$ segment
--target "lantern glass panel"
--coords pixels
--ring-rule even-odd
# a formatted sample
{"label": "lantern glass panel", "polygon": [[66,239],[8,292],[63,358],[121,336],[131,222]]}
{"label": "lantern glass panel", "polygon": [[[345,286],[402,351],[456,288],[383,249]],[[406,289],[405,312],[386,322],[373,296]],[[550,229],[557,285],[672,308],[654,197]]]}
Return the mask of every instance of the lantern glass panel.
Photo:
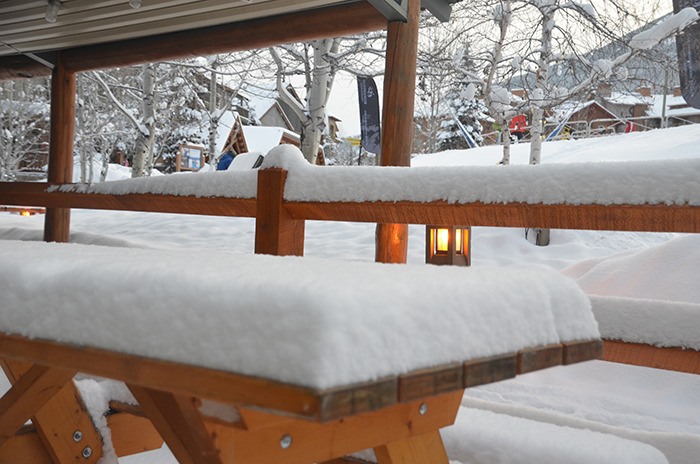
{"label": "lantern glass panel", "polygon": [[435,230],[436,237],[435,242],[435,249],[436,253],[447,253],[449,245],[449,229],[443,228],[439,228]]}
{"label": "lantern glass panel", "polygon": [[463,254],[463,230],[459,228],[455,229],[455,245],[456,253],[459,254]]}

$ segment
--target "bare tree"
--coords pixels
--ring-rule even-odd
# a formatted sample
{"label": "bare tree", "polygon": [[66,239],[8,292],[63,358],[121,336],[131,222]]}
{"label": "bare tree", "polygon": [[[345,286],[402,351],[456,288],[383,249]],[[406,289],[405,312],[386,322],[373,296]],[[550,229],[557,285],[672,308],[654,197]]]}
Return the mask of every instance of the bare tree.
{"label": "bare tree", "polygon": [[[132,126],[136,131],[135,150],[132,163],[132,177],[142,177],[148,175],[153,166],[156,129],[156,77],[158,64],[154,63],[140,65],[140,86],[126,87],[120,83],[109,73],[96,71],[90,74],[100,85],[113,104]],[[127,103],[125,98],[123,102],[112,89],[113,87],[120,88],[128,95],[141,103],[137,111]]]}
{"label": "bare tree", "polygon": [[[38,154],[37,159],[42,159],[41,155],[47,153],[47,145],[41,145],[48,140],[49,106],[48,100],[47,79],[39,79],[16,81],[3,81],[0,85],[0,181],[11,181],[16,179],[21,163],[31,163],[35,160],[30,158]],[[42,166],[31,166],[39,170]]]}
{"label": "bare tree", "polygon": [[[383,32],[350,37],[318,40],[307,43],[282,46],[268,49],[276,66],[277,90],[280,96],[293,110],[302,122],[301,144],[304,155],[309,162],[315,163],[323,135],[327,126],[326,108],[335,77],[340,70],[353,74],[370,75],[376,72],[378,58],[383,56],[382,47],[372,47],[383,39]],[[303,76],[305,95],[301,104],[287,89],[285,79],[292,76]]]}

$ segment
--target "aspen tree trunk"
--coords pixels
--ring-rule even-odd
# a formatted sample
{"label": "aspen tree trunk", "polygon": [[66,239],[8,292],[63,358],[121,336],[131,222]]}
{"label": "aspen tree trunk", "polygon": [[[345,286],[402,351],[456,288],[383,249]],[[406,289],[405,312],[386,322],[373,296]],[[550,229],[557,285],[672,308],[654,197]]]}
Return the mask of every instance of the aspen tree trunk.
{"label": "aspen tree trunk", "polygon": [[[546,99],[548,94],[547,84],[549,69],[549,63],[552,53],[552,35],[555,24],[554,17],[556,10],[556,6],[543,6],[540,10],[542,14],[542,27],[541,46],[536,77],[536,88],[539,92],[536,98]],[[532,101],[531,139],[529,164],[540,164],[541,160],[542,144],[542,121],[544,117],[544,113],[543,108],[546,101],[535,101]]]}
{"label": "aspen tree trunk", "polygon": [[313,50],[313,68],[311,76],[311,87],[307,90],[305,119],[304,117],[301,145],[301,150],[305,157],[310,163],[315,164],[322,136],[326,127],[326,107],[333,81],[334,71],[331,64],[327,58],[329,53],[337,49],[337,39],[323,39],[312,42]]}
{"label": "aspen tree trunk", "polygon": [[210,121],[208,137],[208,148],[210,165],[214,168],[216,161],[216,142],[219,123],[221,115],[217,111],[217,77],[216,68],[217,62],[215,61],[211,64],[212,69],[210,77],[209,102],[209,109]]}
{"label": "aspen tree trunk", "polygon": [[155,64],[142,64],[143,90],[143,101],[142,105],[143,115],[141,122],[138,127],[138,136],[136,142],[136,147],[132,169],[132,177],[142,177],[147,175],[147,165],[152,165],[153,146],[155,115]]}
{"label": "aspen tree trunk", "polygon": [[507,119],[502,120],[502,126],[501,133],[503,145],[503,155],[502,159],[498,164],[505,165],[510,165],[510,153],[511,145],[510,132]]}
{"label": "aspen tree trunk", "polygon": [[[543,108],[548,94],[547,86],[549,67],[552,51],[552,33],[555,25],[554,16],[556,9],[555,5],[545,5],[540,8],[542,15],[542,25],[541,48],[538,64],[538,69],[536,77],[536,88],[538,91],[536,97],[543,101],[531,100],[532,106],[530,157],[529,163],[533,165],[540,164],[541,160],[542,146],[542,123],[544,116]],[[539,246],[545,246],[549,245],[550,239],[550,229],[528,229],[528,233],[535,234],[534,239],[535,244]]]}

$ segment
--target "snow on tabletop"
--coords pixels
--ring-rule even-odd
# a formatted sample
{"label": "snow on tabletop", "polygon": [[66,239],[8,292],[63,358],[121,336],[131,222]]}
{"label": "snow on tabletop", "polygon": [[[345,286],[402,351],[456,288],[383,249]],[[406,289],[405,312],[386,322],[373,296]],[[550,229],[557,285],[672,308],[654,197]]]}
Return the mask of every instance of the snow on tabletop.
{"label": "snow on tabletop", "polygon": [[608,339],[666,347],[674,347],[689,348],[700,351],[700,304],[681,302],[645,299],[596,296],[590,295],[595,317],[599,324],[602,337]]}
{"label": "snow on tabletop", "polygon": [[90,185],[85,184],[56,186],[49,187],[46,191],[53,191],[104,194],[122,195],[127,194],[155,194],[202,197],[256,198],[257,190],[257,171],[251,170],[247,171],[223,171],[192,173],[183,173],[176,175],[127,179]]}
{"label": "snow on tabletop", "polygon": [[[505,268],[481,269],[346,262],[308,258],[179,251],[120,249],[83,245],[0,241],[0,293],[3,303],[0,331],[78,344],[232,371],[315,388],[326,388],[376,379],[390,375],[562,341],[559,332],[578,341],[599,338],[597,326],[590,312],[590,304],[583,292],[556,271],[541,269]],[[554,305],[566,307],[567,319],[563,320]]]}
{"label": "snow on tabletop", "polygon": [[296,147],[285,145],[270,150],[261,168],[278,167],[288,170],[284,196],[287,201],[318,201],[322,202],[345,201],[359,202],[368,201],[405,201],[426,202],[443,200],[449,203],[469,203],[474,202],[493,203],[520,202],[534,204],[655,204],[700,205],[700,159],[676,161],[648,161],[633,163],[596,163],[502,166],[420,167],[366,167],[350,166],[322,167],[308,164]]}
{"label": "snow on tabletop", "polygon": [[564,274],[576,279],[583,290],[590,295],[594,312],[599,323],[602,336],[606,338],[663,346],[675,346],[700,350],[700,290],[698,268],[700,261],[700,235],[694,234],[679,237],[673,240],[636,252],[627,252],[606,258],[583,261],[563,270]]}

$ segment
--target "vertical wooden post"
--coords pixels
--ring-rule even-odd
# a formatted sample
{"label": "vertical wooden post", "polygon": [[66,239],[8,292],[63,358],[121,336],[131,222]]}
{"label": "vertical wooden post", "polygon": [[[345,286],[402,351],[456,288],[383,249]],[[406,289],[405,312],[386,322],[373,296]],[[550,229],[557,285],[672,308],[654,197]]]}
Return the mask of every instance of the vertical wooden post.
{"label": "vertical wooden post", "polygon": [[[57,62],[52,74],[51,89],[51,111],[48,182],[71,182],[73,170],[73,150],[75,121],[76,75],[66,71],[59,52]],[[48,208],[46,212],[44,231],[44,240],[51,242],[68,242],[70,237],[70,208]]]}
{"label": "vertical wooden post", "polygon": [[255,253],[285,256],[303,256],[304,246],[305,221],[292,218],[284,207],[283,202],[284,187],[288,171],[276,168],[259,170],[258,176],[255,245]]}
{"label": "vertical wooden post", "polygon": [[[413,125],[419,17],[420,11],[420,0],[408,0],[408,22],[389,22],[384,83],[384,94],[382,122],[381,166],[409,166],[413,139]],[[376,231],[376,249],[375,258],[376,262],[405,263],[407,258],[408,228],[407,224],[378,224]]]}

